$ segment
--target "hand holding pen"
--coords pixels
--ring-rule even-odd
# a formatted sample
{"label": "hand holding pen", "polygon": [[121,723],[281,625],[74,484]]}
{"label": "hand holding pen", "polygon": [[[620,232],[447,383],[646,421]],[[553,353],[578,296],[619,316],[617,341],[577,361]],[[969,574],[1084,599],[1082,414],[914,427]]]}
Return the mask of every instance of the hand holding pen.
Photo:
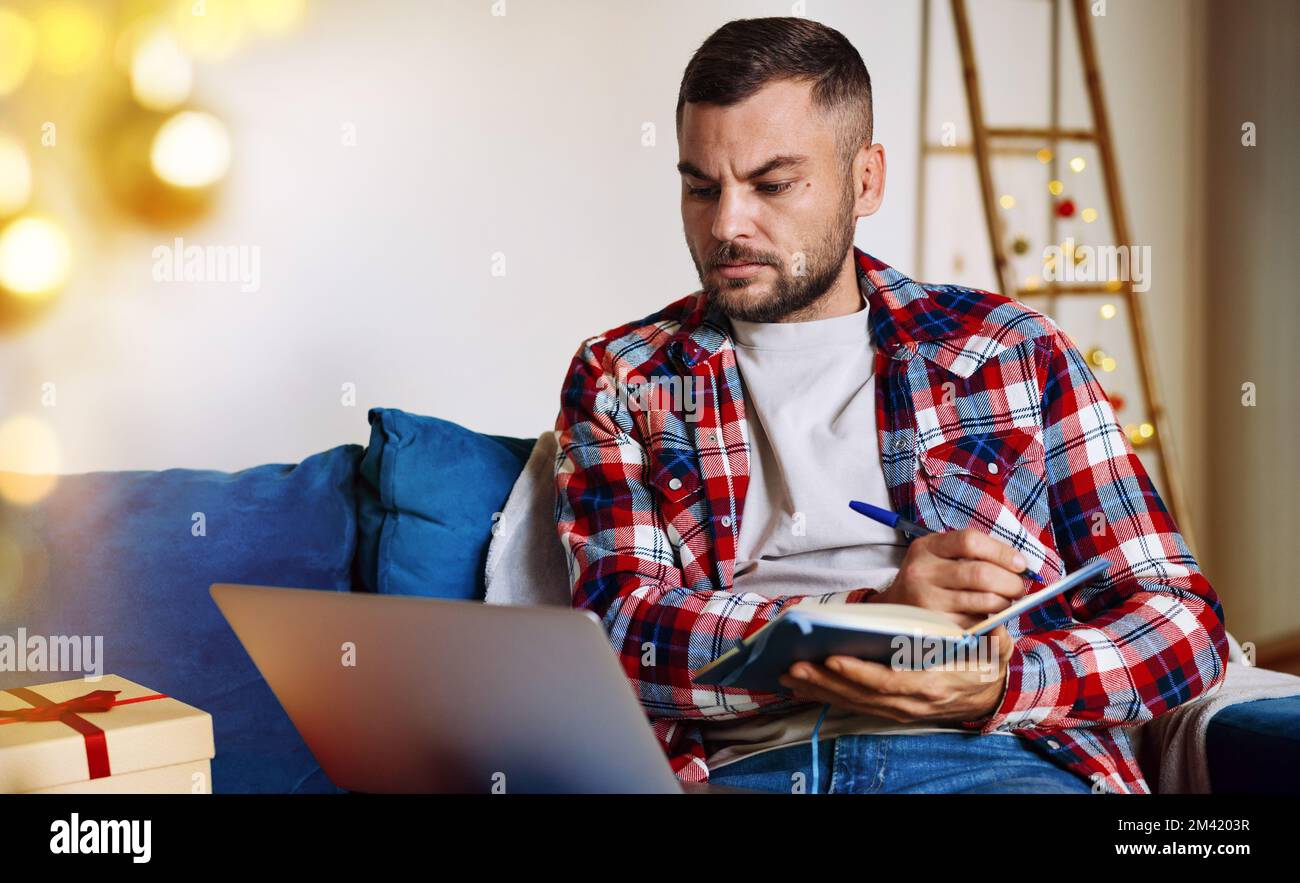
{"label": "hand holding pen", "polygon": [[882,602],[909,604],[948,613],[963,627],[968,627],[1002,610],[1025,594],[1025,578],[1042,584],[1042,578],[1028,570],[1028,562],[1013,548],[975,529],[935,532],[879,507],[851,500],[850,506],[856,511],[913,537],[899,571],[891,585],[871,600]]}

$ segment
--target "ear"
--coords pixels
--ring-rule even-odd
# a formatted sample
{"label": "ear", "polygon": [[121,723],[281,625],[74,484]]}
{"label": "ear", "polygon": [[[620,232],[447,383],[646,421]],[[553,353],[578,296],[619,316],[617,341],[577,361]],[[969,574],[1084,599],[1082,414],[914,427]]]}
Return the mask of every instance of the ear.
{"label": "ear", "polygon": [[852,178],[855,190],[855,200],[854,213],[856,219],[874,214],[883,203],[885,190],[886,160],[884,146],[878,143],[863,144],[854,158],[852,169]]}

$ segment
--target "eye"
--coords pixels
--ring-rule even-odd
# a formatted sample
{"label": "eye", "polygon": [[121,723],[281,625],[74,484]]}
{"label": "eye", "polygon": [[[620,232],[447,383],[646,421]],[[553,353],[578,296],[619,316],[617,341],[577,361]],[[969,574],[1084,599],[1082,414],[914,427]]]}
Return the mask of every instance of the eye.
{"label": "eye", "polygon": [[765,193],[772,194],[776,194],[785,192],[793,186],[793,182],[781,182],[777,183],[768,183],[758,185],[758,189]]}
{"label": "eye", "polygon": [[698,198],[710,198],[716,195],[716,188],[707,187],[703,188],[695,187],[688,187],[688,193],[691,197]]}

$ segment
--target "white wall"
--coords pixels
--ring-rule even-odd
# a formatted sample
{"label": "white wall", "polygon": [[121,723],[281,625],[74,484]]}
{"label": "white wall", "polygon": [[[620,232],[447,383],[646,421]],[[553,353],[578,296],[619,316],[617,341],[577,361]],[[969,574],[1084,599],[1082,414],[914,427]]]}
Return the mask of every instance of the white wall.
{"label": "white wall", "polygon": [[[266,462],[288,462],[340,443],[366,441],[365,408],[381,404],[448,418],[483,431],[526,436],[553,425],[564,368],[582,338],[652,311],[698,287],[680,228],[673,114],[680,74],[692,51],[715,27],[730,18],[788,14],[789,2],[509,0],[506,17],[492,17],[489,2],[335,2],[315,2],[312,19],[293,40],[255,45],[230,62],[199,69],[199,96],[233,127],[236,161],[221,211],[196,229],[83,231],[77,237],[80,271],[56,312],[25,336],[0,340],[0,414],[35,411],[52,423],[62,443],[62,471],[182,466],[233,469]],[[1200,290],[1185,262],[1192,143],[1187,76],[1192,64],[1186,5],[1175,0],[1111,0],[1097,30],[1135,238],[1158,247],[1152,314],[1168,318]],[[919,2],[807,1],[807,14],[842,30],[862,51],[875,83],[876,139],[887,146],[890,175],[885,209],[859,226],[858,245],[905,272],[912,272],[918,99]],[[260,246],[263,287],[248,295],[224,284],[160,285],[150,281],[151,249],[178,234],[193,243]],[[1182,383],[1194,337],[1183,321],[1155,337],[1175,423],[1187,429],[1196,389]],[[997,19],[992,10],[1026,4],[977,7],[976,29],[1005,28],[1026,48],[1045,38],[1033,21]],[[58,382],[58,407],[40,408],[40,384]],[[357,384],[356,407],[338,403],[344,382]],[[491,276],[491,255],[505,253],[507,276]],[[357,146],[340,145],[344,123],[356,123]],[[640,145],[645,122],[657,126],[657,146]],[[934,51],[955,53],[955,42],[937,42]]]}

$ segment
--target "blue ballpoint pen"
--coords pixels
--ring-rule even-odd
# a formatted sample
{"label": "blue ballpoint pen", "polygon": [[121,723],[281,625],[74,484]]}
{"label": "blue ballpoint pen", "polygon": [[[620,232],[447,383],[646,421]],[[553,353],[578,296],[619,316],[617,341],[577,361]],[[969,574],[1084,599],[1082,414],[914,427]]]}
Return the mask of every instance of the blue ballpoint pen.
{"label": "blue ballpoint pen", "polygon": [[[852,509],[860,514],[886,525],[914,538],[918,538],[936,532],[904,518],[889,510],[863,502],[852,500],[848,503]],[[1026,568],[1019,575],[1039,583],[1044,581],[1042,577]]]}

